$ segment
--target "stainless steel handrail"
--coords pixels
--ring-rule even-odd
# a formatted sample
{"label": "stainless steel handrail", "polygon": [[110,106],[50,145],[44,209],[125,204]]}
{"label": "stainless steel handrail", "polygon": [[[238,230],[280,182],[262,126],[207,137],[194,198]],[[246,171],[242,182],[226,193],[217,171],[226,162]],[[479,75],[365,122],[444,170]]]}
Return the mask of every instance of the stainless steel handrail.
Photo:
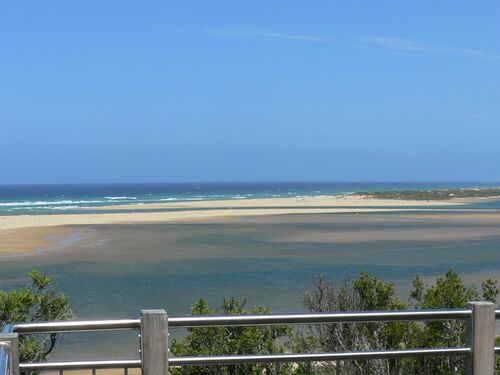
{"label": "stainless steel handrail", "polygon": [[[174,366],[199,365],[237,365],[261,363],[287,363],[321,361],[352,360],[385,359],[390,359],[408,357],[451,356],[469,355],[470,348],[441,348],[437,349],[421,349],[356,352],[334,353],[298,354],[243,355],[221,356],[169,357],[169,365]],[[141,368],[141,360],[112,360],[110,361],[85,361],[63,362],[27,363],[20,364],[20,369],[33,371],[54,370],[93,369],[126,368]]]}
{"label": "stainless steel handrail", "polygon": [[18,367],[22,370],[29,371],[67,370],[88,369],[103,369],[126,368],[141,368],[141,360],[137,359],[138,360],[118,360],[96,361],[82,361],[60,362],[25,363],[21,363]]}
{"label": "stainless steel handrail", "polygon": [[123,330],[140,329],[140,319],[115,319],[117,320],[73,321],[39,322],[31,323],[20,323],[14,324],[9,327],[10,332],[15,332],[21,334],[48,333],[82,332],[113,330]]}
{"label": "stainless steel handrail", "polygon": [[297,324],[351,323],[370,322],[407,321],[417,320],[421,321],[426,320],[465,320],[471,317],[471,309],[457,309],[455,310],[417,310],[395,311],[372,311],[323,313],[305,314],[289,314],[249,315],[219,316],[205,316],[173,317],[168,319],[169,327],[203,327],[226,326]]}
{"label": "stainless steel handrail", "polygon": [[[168,321],[169,327],[181,327],[186,328],[203,327],[226,326],[266,325],[293,324],[353,323],[368,322],[379,322],[425,320],[465,320],[471,317],[471,309],[457,309],[455,310],[424,310],[348,312],[302,314],[278,314],[256,315],[210,316],[169,317]],[[49,333],[60,333],[90,331],[119,330],[140,329],[140,319],[117,319],[111,320],[67,321],[24,323],[18,323],[5,326],[1,333],[9,333],[16,332],[20,334]]]}
{"label": "stainless steel handrail", "polygon": [[260,363],[309,362],[314,361],[360,360],[377,359],[388,359],[408,357],[448,356],[455,355],[467,355],[471,352],[469,348],[440,348],[436,349],[418,349],[353,352],[320,353],[308,354],[280,354],[258,355],[209,356],[177,357],[169,358],[169,364],[173,366],[200,365],[238,365]]}

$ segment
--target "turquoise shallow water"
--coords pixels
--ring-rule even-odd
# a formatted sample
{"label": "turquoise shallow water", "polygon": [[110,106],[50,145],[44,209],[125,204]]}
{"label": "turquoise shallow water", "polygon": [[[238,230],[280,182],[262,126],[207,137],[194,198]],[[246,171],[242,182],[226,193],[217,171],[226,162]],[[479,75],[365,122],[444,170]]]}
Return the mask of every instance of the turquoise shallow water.
{"label": "turquoise shallow water", "polygon": [[[321,272],[334,280],[366,271],[395,283],[399,292],[405,294],[412,278],[417,274],[432,278],[452,268],[460,272],[469,280],[477,282],[484,278],[500,276],[500,221],[493,212],[479,220],[466,213],[452,213],[438,214],[399,213],[351,215],[319,214],[249,217],[193,223],[89,226],[72,228],[77,241],[68,241],[67,246],[30,257],[0,259],[0,288],[25,286],[27,271],[36,268],[51,276],[57,286],[68,294],[79,318],[137,317],[141,308],[165,308],[170,315],[185,315],[198,297],[208,298],[211,303],[219,303],[224,296],[234,296],[248,299],[248,303],[269,305],[276,312],[301,311],[300,297]],[[132,334],[110,338],[102,335],[91,346],[88,336],[68,336],[62,352],[77,348],[79,358],[90,358],[110,353],[119,357],[135,355],[137,341]],[[113,344],[113,352],[108,351],[108,344]]]}

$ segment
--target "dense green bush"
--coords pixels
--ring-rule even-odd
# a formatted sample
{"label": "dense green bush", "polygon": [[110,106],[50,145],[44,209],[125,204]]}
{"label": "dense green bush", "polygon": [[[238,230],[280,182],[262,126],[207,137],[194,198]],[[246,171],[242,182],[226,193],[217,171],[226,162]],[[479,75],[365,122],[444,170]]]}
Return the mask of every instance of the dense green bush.
{"label": "dense green bush", "polygon": [[[496,282],[489,279],[482,283],[482,290],[478,291],[475,286],[466,286],[456,272],[451,270],[439,278],[431,285],[426,285],[419,276],[414,279],[408,300],[404,302],[395,295],[393,284],[363,273],[355,280],[346,279],[338,285],[321,276],[310,291],[304,297],[304,305],[308,310],[316,312],[357,310],[389,310],[457,308],[464,308],[469,300],[486,300],[495,302],[499,291]],[[464,321],[430,321],[426,322],[410,322],[316,325],[308,327],[307,331],[300,334],[296,347],[303,350],[329,352],[382,350],[420,348],[457,347],[466,345],[466,327]],[[331,373],[335,371],[348,375],[353,374],[462,374],[464,370],[464,358],[444,358],[390,360],[352,361],[316,366],[316,373]]]}
{"label": "dense green bush", "polygon": [[[172,353],[177,356],[186,355],[267,354],[284,352],[285,347],[279,343],[280,339],[290,337],[292,332],[288,326],[281,325],[277,326],[214,327],[189,329],[188,335],[180,340],[174,339],[171,348]],[[222,306],[218,309],[211,309],[205,299],[198,299],[191,310],[191,315],[212,315],[217,314],[230,315],[253,314],[267,314],[271,312],[267,307],[255,306],[250,309],[246,310],[246,301],[240,301],[233,298],[223,300]],[[186,374],[209,374],[213,373],[234,375],[271,373],[271,364],[244,366],[222,366],[216,369],[209,366],[187,367]],[[172,374],[184,374],[183,369],[171,369]],[[288,373],[290,369],[286,366],[282,366],[283,371]]]}
{"label": "dense green bush", "polygon": [[[50,278],[41,274],[37,271],[32,271],[29,275],[31,282],[29,286],[20,290],[4,291],[0,291],[0,330],[6,323],[17,322],[24,322],[66,320],[73,318],[73,314],[67,297],[52,287]],[[52,334],[48,335],[24,335],[20,336],[20,353],[21,361],[38,361],[46,359],[47,355],[55,348],[60,341],[62,336],[57,334]]]}

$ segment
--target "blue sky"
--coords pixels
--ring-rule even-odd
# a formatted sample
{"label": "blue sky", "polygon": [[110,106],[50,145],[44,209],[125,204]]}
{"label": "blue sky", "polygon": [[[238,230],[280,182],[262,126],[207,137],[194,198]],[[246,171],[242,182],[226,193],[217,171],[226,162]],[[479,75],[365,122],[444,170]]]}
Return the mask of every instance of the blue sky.
{"label": "blue sky", "polygon": [[343,2],[287,1],[198,1],[184,2],[80,1],[4,1],[0,3],[0,183],[118,182],[161,181],[332,181],[350,180],[473,181],[500,181],[500,3],[496,1]]}

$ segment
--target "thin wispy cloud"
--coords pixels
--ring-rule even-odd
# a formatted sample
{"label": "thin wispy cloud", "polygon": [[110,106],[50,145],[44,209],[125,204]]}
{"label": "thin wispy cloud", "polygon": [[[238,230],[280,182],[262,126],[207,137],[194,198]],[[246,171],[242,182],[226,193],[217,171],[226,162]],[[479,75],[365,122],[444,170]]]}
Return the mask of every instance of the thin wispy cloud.
{"label": "thin wispy cloud", "polygon": [[207,31],[207,34],[213,37],[255,40],[283,40],[305,42],[321,43],[329,41],[328,39],[314,35],[300,34],[266,31],[235,29],[230,29],[228,30],[211,30]]}
{"label": "thin wispy cloud", "polygon": [[358,45],[366,47],[376,48],[399,52],[403,52],[426,55],[446,54],[451,55],[459,55],[470,58],[494,60],[500,60],[500,53],[492,52],[479,49],[461,48],[442,46],[438,46],[416,42],[405,38],[400,38],[376,36],[356,37],[355,39]]}

